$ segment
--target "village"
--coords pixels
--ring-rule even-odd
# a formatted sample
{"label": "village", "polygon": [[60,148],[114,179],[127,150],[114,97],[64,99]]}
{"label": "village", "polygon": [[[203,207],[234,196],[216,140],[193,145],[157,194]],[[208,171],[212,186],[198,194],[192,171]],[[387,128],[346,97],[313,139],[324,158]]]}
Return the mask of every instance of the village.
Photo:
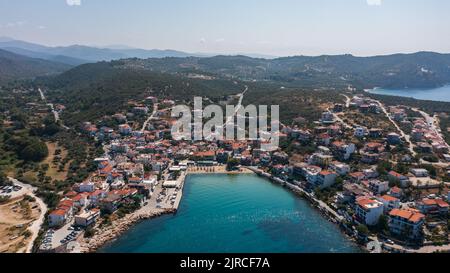
{"label": "village", "polygon": [[[450,176],[450,163],[449,147],[443,138],[434,119],[416,109],[400,106],[385,108],[384,104],[363,95],[345,96],[346,103],[325,106],[321,119],[308,126],[282,125],[279,134],[281,146],[277,151],[263,151],[260,141],[175,141],[170,138],[170,128],[174,121],[169,111],[176,101],[149,96],[144,102],[132,102],[128,113],[116,113],[108,118],[114,126],[107,126],[86,122],[81,125],[82,133],[102,142],[105,153],[103,157],[94,159],[98,170],[90,175],[87,180],[74,186],[71,191],[65,193],[56,209],[48,215],[49,228],[40,247],[41,251],[63,250],[75,252],[92,251],[124,231],[124,227],[138,220],[176,211],[182,198],[184,179],[190,173],[231,173],[254,172],[290,188],[306,197],[322,210],[349,235],[364,246],[369,242],[374,242],[388,252],[431,252],[449,249],[448,217],[450,196],[449,185],[444,180]],[[112,227],[113,231],[106,237],[102,234]],[[137,117],[144,123],[129,122]]]}

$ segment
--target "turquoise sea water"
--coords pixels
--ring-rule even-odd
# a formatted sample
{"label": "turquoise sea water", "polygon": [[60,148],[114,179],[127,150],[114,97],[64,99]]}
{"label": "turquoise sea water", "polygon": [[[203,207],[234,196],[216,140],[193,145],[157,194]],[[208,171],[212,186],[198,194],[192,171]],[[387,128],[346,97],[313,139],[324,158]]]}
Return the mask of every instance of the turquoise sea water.
{"label": "turquoise sea water", "polygon": [[211,253],[227,253],[231,252],[296,253],[359,252],[358,248],[339,231],[338,227],[329,222],[305,201],[280,186],[274,185],[264,179],[252,174],[234,175],[215,174],[211,175],[189,175],[186,181],[183,198],[178,212],[174,215],[168,215],[142,222],[131,229],[118,239],[98,251],[100,252],[117,253],[171,253],[175,252],[188,253],[192,252]]}
{"label": "turquoise sea water", "polygon": [[450,102],[450,84],[442,87],[430,89],[384,89],[378,88],[370,90],[368,92],[376,94],[397,96],[408,97],[424,100],[441,101]]}

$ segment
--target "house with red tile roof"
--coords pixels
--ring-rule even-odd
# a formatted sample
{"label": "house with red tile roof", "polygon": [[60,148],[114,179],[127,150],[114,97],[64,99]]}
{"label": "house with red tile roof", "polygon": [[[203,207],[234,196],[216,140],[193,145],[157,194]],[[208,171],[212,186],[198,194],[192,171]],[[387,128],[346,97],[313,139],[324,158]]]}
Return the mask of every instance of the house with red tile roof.
{"label": "house with red tile roof", "polygon": [[383,213],[384,209],[384,204],[373,197],[368,197],[364,196],[366,197],[361,197],[356,199],[356,219],[360,222],[367,225],[371,226],[377,224],[380,217]]}
{"label": "house with red tile roof", "polygon": [[441,199],[433,199],[426,198],[422,199],[417,205],[420,211],[425,214],[434,214],[447,215],[449,211],[449,204],[443,200]]}
{"label": "house with red tile roof", "polygon": [[422,229],[425,219],[425,215],[421,214],[419,211],[411,209],[393,209],[389,214],[389,226],[391,233],[397,235],[411,239],[420,239],[422,236]]}

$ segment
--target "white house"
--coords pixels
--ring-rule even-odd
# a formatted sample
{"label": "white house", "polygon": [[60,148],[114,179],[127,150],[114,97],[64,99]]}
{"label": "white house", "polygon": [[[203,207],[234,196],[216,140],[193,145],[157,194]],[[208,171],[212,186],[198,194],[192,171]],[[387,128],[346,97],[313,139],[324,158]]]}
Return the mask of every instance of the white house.
{"label": "white house", "polygon": [[413,168],[415,169],[411,169],[410,172],[416,177],[428,177],[429,175],[428,171],[426,169],[418,168]]}
{"label": "white house", "polygon": [[322,170],[318,175],[316,180],[315,185],[316,186],[322,189],[327,188],[334,184],[336,180],[337,174],[337,173],[330,171],[326,170]]}
{"label": "white house", "polygon": [[94,192],[95,190],[95,185],[94,183],[89,181],[85,181],[85,182],[79,184],[79,188],[78,191],[81,192]]}
{"label": "white house", "polygon": [[384,195],[380,197],[379,196],[378,200],[383,203],[384,208],[384,212],[388,212],[392,210],[400,207],[400,201],[399,199],[389,195]]}
{"label": "white house", "polygon": [[75,224],[78,226],[87,227],[92,225],[95,224],[96,219],[100,216],[100,210],[98,209],[93,209],[75,216]]}
{"label": "white house", "polygon": [[350,166],[347,164],[346,164],[339,162],[333,162],[330,166],[330,168],[334,170],[337,174],[341,175],[345,175],[349,173],[350,171]]}
{"label": "white house", "polygon": [[374,180],[370,180],[368,186],[369,184],[369,188],[373,193],[378,194],[384,193],[388,191],[389,189],[389,182],[387,181]]}
{"label": "white house", "polygon": [[367,225],[375,225],[378,223],[379,217],[383,214],[384,208],[384,207],[383,203],[379,201],[374,198],[366,197],[362,197],[358,199],[357,198],[356,215],[357,219],[361,222]]}
{"label": "white house", "polygon": [[360,138],[364,137],[367,133],[367,129],[363,127],[358,127],[355,129],[354,136]]}

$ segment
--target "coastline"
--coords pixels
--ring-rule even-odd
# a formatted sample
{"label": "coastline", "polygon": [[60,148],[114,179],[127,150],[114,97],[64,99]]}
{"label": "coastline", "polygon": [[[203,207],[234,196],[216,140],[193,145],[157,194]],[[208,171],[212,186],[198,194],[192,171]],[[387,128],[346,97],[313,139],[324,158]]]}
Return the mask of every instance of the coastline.
{"label": "coastline", "polygon": [[113,222],[112,224],[104,227],[97,231],[93,237],[84,239],[80,244],[80,253],[91,253],[95,252],[106,244],[112,242],[123,234],[136,224],[144,220],[152,219],[163,215],[175,213],[177,209],[159,209],[161,210],[145,213],[133,213]]}
{"label": "coastline", "polygon": [[363,253],[368,251],[364,246],[357,243],[356,239],[345,232],[344,228],[340,225],[342,222],[342,216],[339,215],[321,201],[316,199],[309,194],[298,186],[295,185],[282,180],[282,179],[274,177],[272,175],[261,170],[256,167],[244,167],[253,173],[257,175],[267,179],[269,182],[277,184],[289,190],[293,193],[307,200],[311,206],[318,210],[319,213],[327,220],[332,223],[337,225],[342,234],[349,240],[353,242]]}
{"label": "coastline", "polygon": [[[133,213],[129,214],[122,218],[114,221],[109,225],[98,230],[93,237],[82,239],[80,246],[80,253],[93,253],[107,244],[112,242],[122,235],[135,225],[142,221],[156,218],[164,215],[176,213],[178,205],[173,208],[164,208],[156,209],[144,207]],[[344,236],[351,241],[363,252],[368,252],[363,246],[357,243],[355,238],[348,235],[340,224],[342,220],[339,215],[322,202],[316,199],[296,185],[288,183],[278,178],[272,176],[255,167],[242,167],[237,171],[227,171],[224,166],[218,166],[223,168],[217,169],[217,165],[215,172],[208,171],[209,166],[202,169],[188,169],[185,176],[192,174],[227,174],[231,175],[246,174],[254,174],[266,178],[269,182],[277,184],[287,189],[300,197],[307,199],[310,205],[314,207],[327,220],[337,225]],[[177,200],[177,204],[181,203],[182,195],[182,188],[181,193]]]}
{"label": "coastline", "polygon": [[80,246],[80,253],[93,253],[107,244],[112,242],[122,235],[135,225],[142,221],[156,218],[164,215],[176,213],[177,211],[183,195],[184,178],[191,174],[226,174],[230,175],[245,174],[253,174],[253,171],[246,168],[241,168],[236,171],[227,171],[225,165],[210,167],[192,167],[187,170],[183,178],[179,195],[178,195],[173,208],[161,208],[157,209],[145,206],[133,213],[127,215],[120,219],[113,221],[111,225],[105,226],[96,231],[96,233],[90,238],[81,239]]}
{"label": "coastline", "polygon": [[218,165],[220,166],[204,167],[189,167],[187,170],[187,175],[190,174],[227,174],[231,175],[238,174],[246,174],[253,173],[252,171],[247,168],[243,167],[239,168],[239,170],[231,171],[226,170],[226,166],[224,165]]}

